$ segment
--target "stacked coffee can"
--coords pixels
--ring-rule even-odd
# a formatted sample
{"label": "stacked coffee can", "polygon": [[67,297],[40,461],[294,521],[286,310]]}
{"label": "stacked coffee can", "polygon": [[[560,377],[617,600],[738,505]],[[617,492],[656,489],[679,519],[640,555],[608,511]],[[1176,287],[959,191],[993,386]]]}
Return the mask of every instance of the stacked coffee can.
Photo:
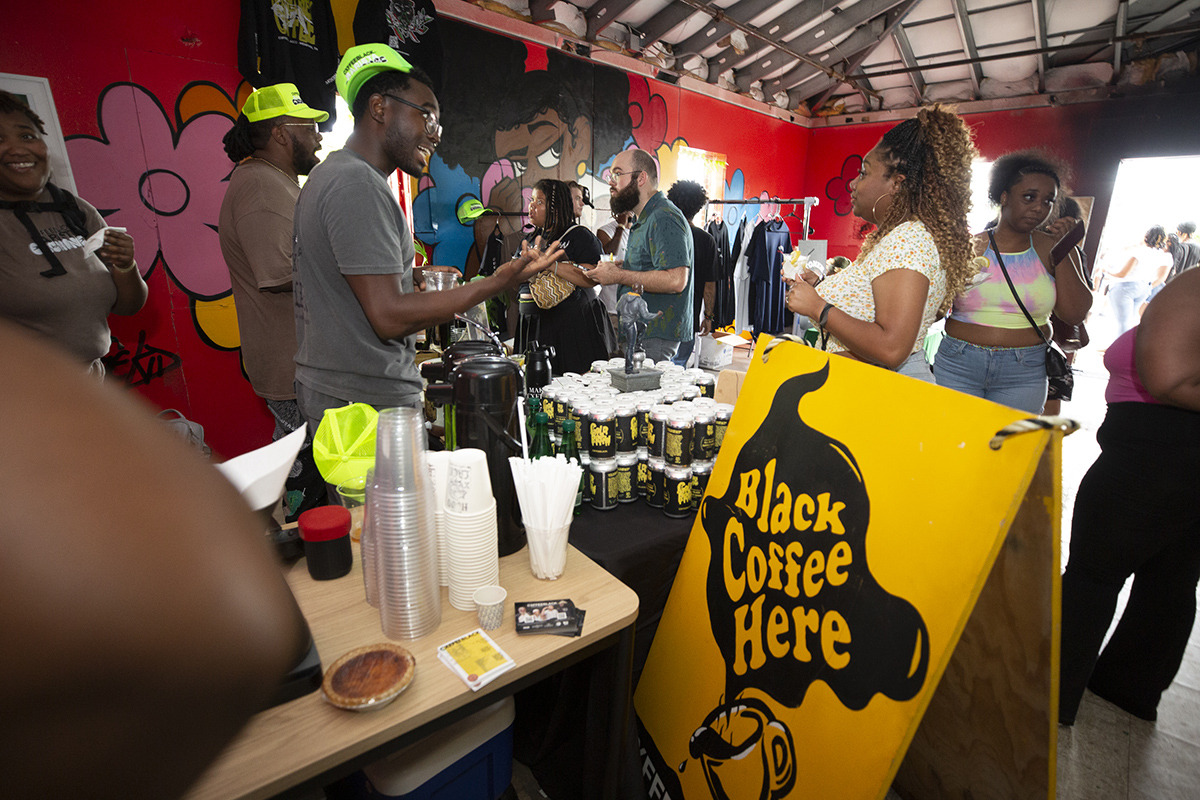
{"label": "stacked coffee can", "polygon": [[705,489],[733,407],[715,402],[715,377],[701,369],[686,370],[668,362],[651,366],[663,372],[659,389],[621,393],[611,383],[610,369],[624,369],[623,358],[595,362],[587,374],[568,373],[555,379],[542,390],[542,409],[551,418],[551,427],[558,432],[564,419],[575,419],[580,457],[586,472],[584,500],[597,510],[609,511],[643,497],[646,503],[672,517],[685,517],[695,512]]}

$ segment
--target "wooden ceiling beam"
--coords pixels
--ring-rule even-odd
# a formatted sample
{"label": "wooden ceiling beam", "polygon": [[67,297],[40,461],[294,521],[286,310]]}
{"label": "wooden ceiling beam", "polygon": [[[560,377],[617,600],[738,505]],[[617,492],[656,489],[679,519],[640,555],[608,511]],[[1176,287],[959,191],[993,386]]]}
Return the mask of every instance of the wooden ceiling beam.
{"label": "wooden ceiling beam", "polygon": [[606,28],[617,21],[617,17],[637,2],[637,0],[599,0],[595,4],[584,10],[584,15],[587,22],[587,38],[593,41]]}
{"label": "wooden ceiling beam", "polygon": [[[727,21],[714,19],[711,26],[707,25],[700,31],[683,40],[676,46],[678,52],[701,52],[717,42],[723,37],[736,29]],[[748,24],[756,17],[778,2],[778,0],[740,0],[726,10],[726,17]],[[827,1],[822,4],[821,0],[801,0],[793,9],[799,15],[805,15],[805,19],[812,19],[820,13],[823,5],[828,5]],[[769,34],[775,23],[769,23],[764,29]]]}
{"label": "wooden ceiling beam", "polygon": [[970,60],[972,84],[977,93],[984,76],[980,65],[977,60],[979,56],[969,18],[970,14],[966,6],[965,0],[953,0],[953,11],[956,24],[965,50]]}
{"label": "wooden ceiling beam", "polygon": [[924,97],[926,85],[922,73],[916,67],[916,59],[909,39],[903,25],[898,24],[893,31],[893,35],[897,48],[906,67],[912,69],[909,75],[918,99]]}

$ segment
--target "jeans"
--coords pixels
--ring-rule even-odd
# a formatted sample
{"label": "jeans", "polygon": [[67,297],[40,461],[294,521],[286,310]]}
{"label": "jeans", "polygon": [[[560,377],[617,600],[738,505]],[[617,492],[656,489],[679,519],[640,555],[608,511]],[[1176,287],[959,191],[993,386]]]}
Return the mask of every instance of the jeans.
{"label": "jeans", "polygon": [[696,342],[695,338],[680,342],[679,347],[671,361],[676,364],[683,367],[688,367],[687,363],[693,354]]}
{"label": "jeans", "polygon": [[[326,486],[315,464],[312,446],[312,431],[306,431],[305,443],[299,452],[285,481],[284,496],[285,521],[293,523],[304,510],[326,503]],[[271,441],[276,441],[298,429],[307,427],[306,421],[300,410],[296,400],[277,400],[265,399],[266,404],[276,422]]]}
{"label": "jeans", "polygon": [[946,335],[939,346],[932,371],[938,385],[1025,411],[1031,414],[1041,414],[1047,397],[1046,346],[1041,344],[1029,347],[997,348],[979,346]]}
{"label": "jeans", "polygon": [[1139,324],[1138,309],[1147,299],[1150,293],[1150,284],[1143,281],[1123,281],[1112,285],[1108,293],[1109,299],[1115,314],[1118,329],[1117,336]]}
{"label": "jeans", "polygon": [[[297,405],[309,428],[309,436],[314,437],[327,409],[338,408],[349,404],[355,401],[338,398],[322,393],[296,381]],[[378,412],[390,407],[404,406],[419,408],[423,405],[421,397],[417,396],[412,403],[385,405],[371,404]]]}
{"label": "jeans", "polygon": [[679,348],[680,342],[675,340],[662,339],[658,338],[643,338],[641,346],[645,353],[647,358],[657,363],[661,361],[671,360]]}
{"label": "jeans", "polygon": [[913,353],[903,362],[897,367],[896,372],[903,375],[931,383],[935,382],[932,372],[926,360],[923,349]]}

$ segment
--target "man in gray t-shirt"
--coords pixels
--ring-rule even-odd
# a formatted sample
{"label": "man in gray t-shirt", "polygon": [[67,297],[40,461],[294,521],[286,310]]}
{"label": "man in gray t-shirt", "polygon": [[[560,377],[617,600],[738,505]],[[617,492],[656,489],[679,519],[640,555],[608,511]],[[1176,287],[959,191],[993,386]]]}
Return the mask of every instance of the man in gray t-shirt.
{"label": "man in gray t-shirt", "polygon": [[331,154],[311,174],[299,197],[295,215],[294,276],[297,334],[296,377],[299,406],[314,433],[326,409],[361,401],[377,407],[420,405],[421,380],[414,361],[416,333],[445,322],[497,293],[514,289],[560,256],[562,251],[532,252],[502,266],[491,277],[442,292],[421,293],[423,279],[414,272],[414,246],[409,226],[386,179],[396,168],[414,177],[421,176],[441,139],[440,110],[427,75],[384,44],[365,44],[349,49],[336,72],[337,88],[351,108],[356,125],[344,148]]}

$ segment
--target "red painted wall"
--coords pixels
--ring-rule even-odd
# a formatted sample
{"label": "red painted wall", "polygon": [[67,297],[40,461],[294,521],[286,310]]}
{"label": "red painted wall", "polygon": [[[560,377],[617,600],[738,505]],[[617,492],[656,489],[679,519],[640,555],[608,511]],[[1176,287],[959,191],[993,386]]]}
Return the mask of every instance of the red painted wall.
{"label": "red painted wall", "polygon": [[[1073,194],[1096,198],[1086,245],[1093,259],[1106,218],[1120,160],[1128,158],[1200,154],[1200,139],[1193,134],[1200,122],[1200,89],[1195,85],[1179,85],[1172,92],[1118,98],[1092,103],[984,113],[964,114],[982,156],[990,161],[1012,150],[1041,147],[1061,156],[1074,170],[1069,184]],[[826,191],[830,181],[837,179],[847,156],[863,156],[894,123],[888,122],[813,129],[806,166],[805,193],[821,197],[821,204],[813,213],[814,238],[829,238],[831,255],[855,256],[860,240],[855,235],[856,221],[851,216],[838,216]]]}
{"label": "red painted wall", "polygon": [[[216,246],[216,210],[230,166],[219,140],[231,124],[241,81],[235,66],[239,4],[233,0],[166,5],[112,0],[99,4],[65,3],[22,4],[7,9],[0,35],[0,72],[48,77],[81,194],[100,208],[118,209],[108,218],[137,234],[138,262],[152,289],[147,308],[132,318],[113,318],[113,330],[126,352],[113,371],[159,407],[176,407],[205,426],[209,442],[220,456],[232,456],[268,442],[273,423],[241,372],[227,273]],[[679,89],[670,83],[630,79],[630,98],[662,115],[652,128],[634,126],[630,141],[645,146],[685,144],[728,155],[727,196],[819,196],[812,218],[814,237],[830,240],[830,254],[854,255],[858,248],[854,218],[837,214],[829,189],[835,192],[848,156],[866,154],[889,124],[865,124],[810,130]],[[1075,163],[1075,192],[1098,198],[1088,244],[1095,247],[1121,157],[1200,153],[1194,133],[1200,110],[1194,87],[1176,93],[1085,105],[969,115],[981,150],[989,159],[1011,149],[1047,144]],[[172,172],[155,185],[158,214],[138,203],[139,182],[148,170]],[[607,155],[594,155],[586,167],[590,179],[601,183]],[[434,214],[447,214],[458,193],[434,199]],[[538,69],[546,57],[531,44],[526,69]],[[490,95],[465,102],[476,110],[496,100]],[[458,181],[479,186],[479,176],[459,176]],[[629,111],[641,121],[645,108]]]}
{"label": "red painted wall", "polygon": [[[0,72],[48,77],[80,195],[102,209],[121,208],[108,216],[109,224],[126,225],[135,236],[139,266],[150,285],[151,299],[137,316],[111,318],[114,334],[128,353],[113,370],[159,407],[174,407],[203,424],[210,444],[219,455],[231,456],[268,442],[273,423],[242,374],[238,350],[228,349],[230,304],[196,304],[197,297],[228,291],[228,276],[216,246],[214,197],[218,205],[230,165],[219,140],[229,126],[240,79],[235,65],[238,4],[231,0],[194,4],[147,4],[123,2],[22,4],[7,9],[0,33]],[[159,202],[187,206],[167,218],[136,205],[139,179],[147,169],[168,169],[185,177],[187,189],[175,179],[175,187],[164,187]],[[217,347],[194,316],[197,312],[223,315],[222,322],[207,324],[224,346]],[[104,94],[107,87],[128,83],[141,88],[120,87]],[[135,98],[144,118],[133,112]]]}

